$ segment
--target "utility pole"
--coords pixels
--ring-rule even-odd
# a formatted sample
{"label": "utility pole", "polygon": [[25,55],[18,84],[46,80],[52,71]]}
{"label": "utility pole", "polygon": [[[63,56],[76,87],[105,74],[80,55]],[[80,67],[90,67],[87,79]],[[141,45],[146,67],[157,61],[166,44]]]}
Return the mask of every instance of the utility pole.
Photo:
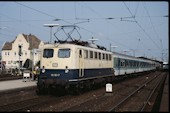
{"label": "utility pole", "polygon": [[20,67],[21,65],[20,60],[22,53],[22,46],[20,45],[18,45],[19,51],[18,53],[19,57],[19,76],[20,74]]}
{"label": "utility pole", "polygon": [[32,77],[32,80],[34,80],[34,72],[33,74],[34,68],[34,54],[33,45],[33,41],[31,35],[32,34],[29,35],[31,39],[31,47],[32,59],[32,67],[31,65],[32,69],[31,68],[32,72],[31,70]]}
{"label": "utility pole", "polygon": [[52,28],[60,25],[58,24],[44,24],[44,27],[49,27],[50,29],[50,43],[52,43]]}

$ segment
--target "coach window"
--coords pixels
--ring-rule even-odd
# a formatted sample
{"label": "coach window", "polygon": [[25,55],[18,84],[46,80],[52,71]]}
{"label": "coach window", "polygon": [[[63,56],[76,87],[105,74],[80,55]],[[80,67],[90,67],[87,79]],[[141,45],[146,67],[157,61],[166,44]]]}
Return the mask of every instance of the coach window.
{"label": "coach window", "polygon": [[123,63],[121,59],[120,62],[120,67],[123,67]]}
{"label": "coach window", "polygon": [[69,58],[70,56],[70,49],[59,49],[58,52],[58,57],[61,58]]}
{"label": "coach window", "polygon": [[125,60],[125,67],[128,67],[128,60]]}
{"label": "coach window", "polygon": [[114,65],[116,69],[118,66],[118,58],[114,58]]}
{"label": "coach window", "polygon": [[136,67],[136,61],[134,61],[134,67]]}
{"label": "coach window", "polygon": [[121,67],[125,67],[125,62],[122,58],[121,63]]}

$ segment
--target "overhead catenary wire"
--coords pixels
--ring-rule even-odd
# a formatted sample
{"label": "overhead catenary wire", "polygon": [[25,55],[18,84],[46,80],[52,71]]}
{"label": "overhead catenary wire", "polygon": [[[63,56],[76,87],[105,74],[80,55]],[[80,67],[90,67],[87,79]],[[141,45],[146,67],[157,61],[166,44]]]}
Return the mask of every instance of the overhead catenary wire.
{"label": "overhead catenary wire", "polygon": [[[91,8],[91,7],[88,7],[88,10],[90,8],[91,11],[96,13],[99,17],[103,17],[101,18],[87,18],[90,19],[98,19],[106,21],[105,20],[109,23],[108,24],[112,23],[110,24],[114,26],[115,25],[100,14],[98,13],[100,12],[96,12],[95,9],[91,9],[94,7]],[[55,16],[48,14],[47,16],[47,13],[42,11],[37,10],[36,8],[33,8],[29,6],[27,8],[29,7],[29,9],[36,11],[49,17],[49,16],[50,15],[50,17],[55,18],[57,17]],[[97,34],[98,36],[98,33],[94,32],[93,31],[89,29],[83,28],[84,27],[80,25],[82,29],[93,34]],[[139,4],[138,2],[134,15],[132,15],[136,17],[135,18],[137,17],[136,15],[139,8]],[[78,4],[76,3],[75,3],[76,8],[75,13],[75,17],[76,19],[78,15],[76,14],[78,14],[77,12],[77,8]],[[65,20],[68,20],[66,19],[61,19],[61,21],[71,24],[73,23],[70,22]],[[110,35],[106,36],[107,37],[109,41],[116,42],[111,38],[108,36]],[[122,46],[130,48],[130,47],[123,44],[121,44]],[[24,5],[26,4],[21,3],[19,4],[24,4],[22,6],[26,7]],[[22,13],[24,12],[21,12],[21,8],[20,11],[20,13]],[[34,21],[39,21],[37,20],[31,20]],[[24,20],[23,20],[19,19],[22,21],[24,21]],[[23,16],[21,14],[19,15]],[[142,28],[141,31],[143,31]],[[147,17],[149,16],[144,16]],[[137,16],[139,17],[141,16]],[[117,17],[116,19],[118,19]],[[25,22],[26,21],[27,21],[26,19]],[[123,32],[122,34],[124,34]],[[114,18],[115,20],[115,17]]]}
{"label": "overhead catenary wire", "polygon": [[[108,23],[109,23],[114,26],[113,23],[112,23],[107,19],[115,19],[110,17],[110,18],[103,17],[102,15],[95,11],[95,10],[85,3],[82,4],[89,8],[89,10],[90,10],[96,14],[98,15],[96,16],[100,16],[99,17],[106,20],[107,22]],[[105,39],[109,40],[109,41],[117,43],[127,48],[132,49],[130,47],[126,45],[121,43],[114,40],[114,41],[109,38],[109,36],[106,36]]]}
{"label": "overhead catenary wire", "polygon": [[126,4],[127,3],[123,2],[126,7],[131,15],[133,17],[134,17],[133,19],[135,20],[137,24],[142,30],[149,39],[155,44],[157,48],[161,51],[161,49],[155,42],[148,34],[145,30],[139,23],[135,18],[134,15],[132,13],[129,8]]}
{"label": "overhead catenary wire", "polygon": [[149,11],[147,9],[146,4],[143,5],[145,10],[146,10],[148,16],[152,27],[156,35],[158,40],[160,40],[161,46],[162,51],[163,49],[161,38],[159,38],[159,36],[154,26],[150,17]]}

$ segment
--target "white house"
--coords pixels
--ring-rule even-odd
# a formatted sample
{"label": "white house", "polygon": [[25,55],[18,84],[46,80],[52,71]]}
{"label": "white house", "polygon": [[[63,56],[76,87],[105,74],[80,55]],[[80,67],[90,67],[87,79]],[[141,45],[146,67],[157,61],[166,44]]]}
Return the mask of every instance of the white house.
{"label": "white house", "polygon": [[[23,67],[25,65],[26,61],[33,61],[33,63],[35,66],[38,61],[39,63],[40,58],[40,52],[36,52],[35,50],[39,50],[40,49],[44,46],[44,42],[39,39],[35,36],[31,34],[28,35],[24,34],[20,34],[11,42],[7,42],[3,45],[1,53],[2,57],[2,62],[3,60],[6,64],[6,69],[10,69],[19,68]],[[21,53],[19,56],[19,52],[21,46]]]}

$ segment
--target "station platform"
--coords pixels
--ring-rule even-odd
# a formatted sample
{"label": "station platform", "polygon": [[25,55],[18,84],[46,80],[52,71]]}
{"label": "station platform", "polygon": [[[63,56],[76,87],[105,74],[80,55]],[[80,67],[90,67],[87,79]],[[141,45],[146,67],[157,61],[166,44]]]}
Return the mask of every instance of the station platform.
{"label": "station platform", "polygon": [[14,89],[27,87],[32,86],[36,86],[37,85],[37,81],[35,80],[36,81],[30,80],[19,79],[17,80],[12,80],[4,81],[0,81],[0,93],[2,91],[13,90]]}

